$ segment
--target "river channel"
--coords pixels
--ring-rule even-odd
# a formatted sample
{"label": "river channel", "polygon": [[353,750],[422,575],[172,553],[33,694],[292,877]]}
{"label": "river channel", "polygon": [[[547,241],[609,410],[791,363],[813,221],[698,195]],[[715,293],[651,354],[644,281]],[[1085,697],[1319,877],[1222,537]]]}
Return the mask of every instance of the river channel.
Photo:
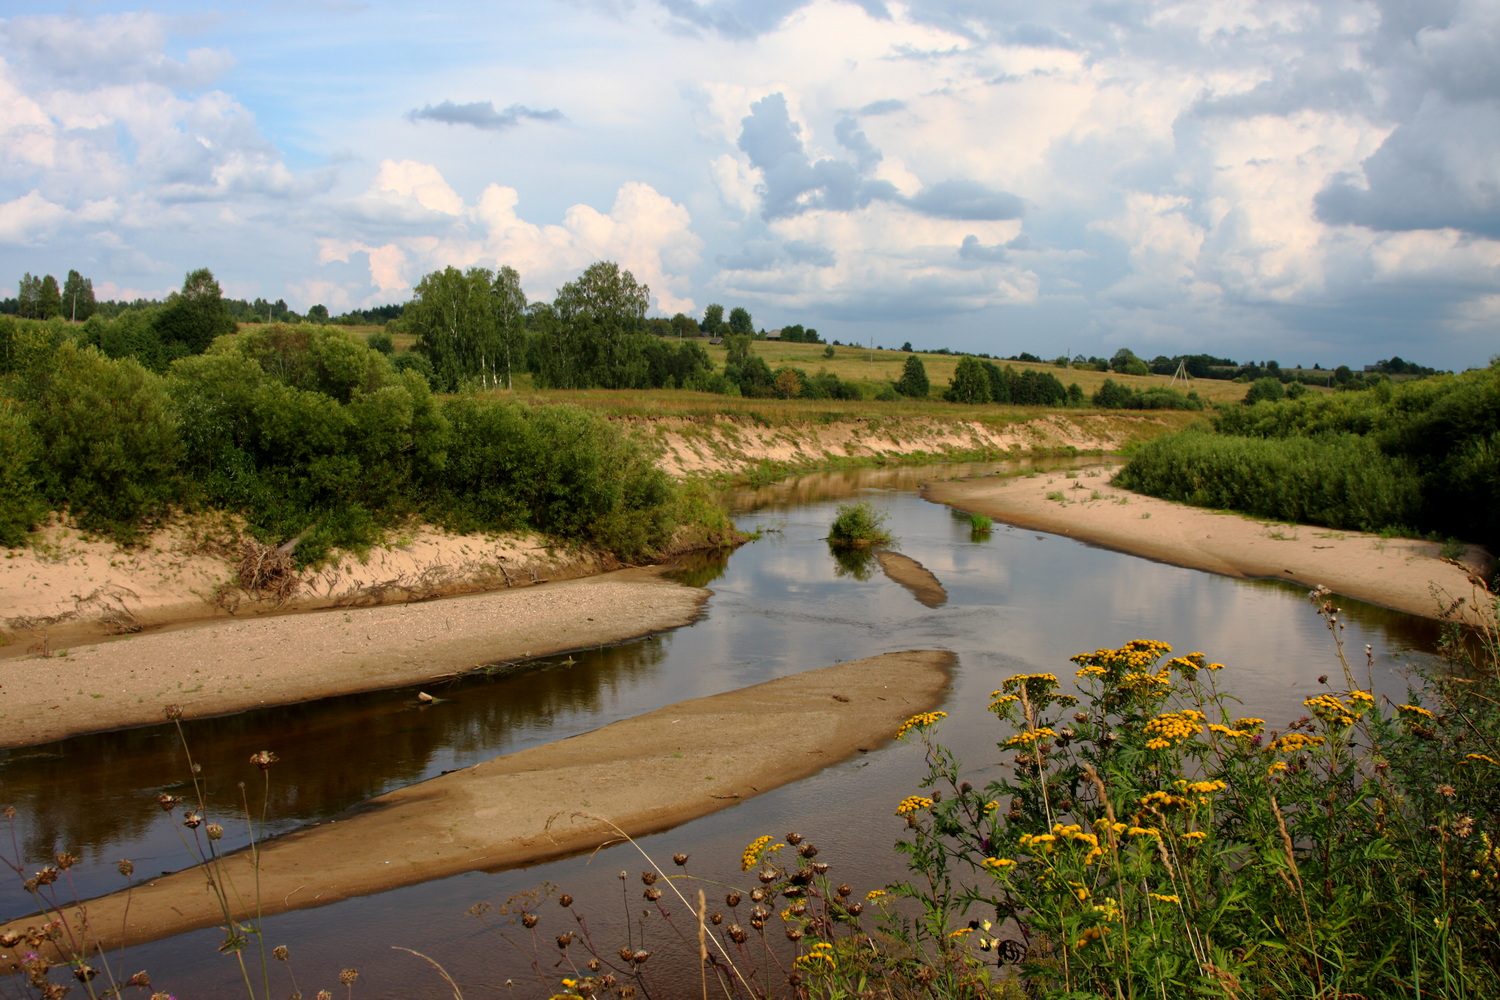
{"label": "river channel", "polygon": [[[675,570],[684,581],[713,589],[700,620],[673,632],[465,678],[433,691],[442,700],[424,706],[409,689],[346,697],[190,723],[185,732],[232,845],[245,843],[240,782],[255,812],[261,809],[260,774],[246,762],[254,750],[276,751],[265,815],[270,833],[328,821],[368,797],[502,754],[582,733],[678,701],[742,687],[808,669],[894,650],[940,648],[959,654],[941,734],[980,784],[994,770],[1000,733],[986,707],[989,693],[1012,673],[1048,671],[1071,678],[1070,655],[1139,638],[1164,639],[1180,651],[1200,650],[1228,665],[1218,680],[1253,714],[1281,724],[1299,715],[1320,674],[1340,674],[1331,638],[1301,589],[1276,581],[1236,581],[998,524],[988,536],[973,535],[966,517],[917,496],[921,480],[1001,467],[951,467],[816,474],[732,496],[737,523],[761,537],[726,557],[688,560]],[[467,912],[551,882],[577,898],[603,951],[614,952],[626,935],[620,871],[629,871],[628,910],[639,915],[641,858],[629,846],[525,869],[464,875],[265,920],[266,943],[290,945],[298,984],[306,995],[337,986],[338,969],[359,968],[362,995],[453,996],[430,966],[393,946],[415,949],[441,962],[469,996],[549,996],[521,956]],[[71,892],[82,898],[123,887],[116,863],[129,857],[140,880],[191,863],[176,828],[154,802],[159,791],[181,794],[189,763],[173,728],[155,726],[0,752],[0,804],[17,808],[9,831],[0,830],[0,855],[38,865],[61,849],[80,855]],[[796,830],[817,842],[833,876],[865,891],[902,876],[895,803],[917,790],[923,764],[915,748],[889,743],[799,782],[642,841],[657,856],[689,851],[691,872],[739,881],[738,854],[756,836]],[[855,495],[884,510],[901,550],[935,574],[947,591],[946,604],[928,608],[874,566],[841,566],[823,540],[837,504]],[[156,987],[183,997],[244,996],[237,965],[216,951],[223,934],[212,929],[130,949],[123,970],[150,969]],[[1400,696],[1411,664],[1428,660],[1438,634],[1428,620],[1342,600],[1350,658],[1363,671],[1365,644],[1374,647],[1376,689]],[[0,879],[0,918],[20,917],[32,909],[16,878]],[[566,914],[552,904],[542,909],[548,936],[574,928]],[[777,732],[765,733],[764,753],[778,754]],[[292,990],[279,967],[273,995]],[[640,795],[650,796],[653,775],[641,774]]]}

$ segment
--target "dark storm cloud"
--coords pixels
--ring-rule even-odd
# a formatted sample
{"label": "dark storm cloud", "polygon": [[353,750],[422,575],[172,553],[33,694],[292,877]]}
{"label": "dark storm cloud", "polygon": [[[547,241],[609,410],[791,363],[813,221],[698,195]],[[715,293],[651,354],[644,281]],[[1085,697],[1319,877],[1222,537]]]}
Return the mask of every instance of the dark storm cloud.
{"label": "dark storm cloud", "polygon": [[835,126],[836,139],[857,157],[854,163],[829,158],[813,162],[806,153],[798,124],[791,120],[784,95],[776,92],[751,105],[751,114],[743,119],[739,146],[765,178],[758,190],[764,219],[791,217],[813,209],[848,211],[863,208],[877,200],[899,203],[932,217],[965,220],[998,220],[1019,218],[1024,207],[1019,197],[967,179],[952,179],[929,186],[911,198],[903,197],[891,183],[869,176],[882,158],[851,116],[841,119]]}
{"label": "dark storm cloud", "polygon": [[534,110],[519,104],[513,104],[498,112],[491,101],[458,104],[446,100],[437,105],[427,105],[409,112],[407,118],[414,122],[425,120],[434,121],[452,125],[467,125],[481,130],[498,131],[514,127],[524,119],[544,121],[558,121],[566,118],[560,110],[554,109],[542,111]]}

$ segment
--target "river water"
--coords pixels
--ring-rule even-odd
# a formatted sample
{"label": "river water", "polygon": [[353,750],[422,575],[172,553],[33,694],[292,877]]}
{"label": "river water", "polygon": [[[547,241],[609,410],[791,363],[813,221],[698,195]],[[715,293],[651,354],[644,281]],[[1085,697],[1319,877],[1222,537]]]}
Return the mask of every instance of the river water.
{"label": "river water", "polygon": [[[816,474],[731,497],[738,525],[762,537],[726,557],[692,559],[676,568],[682,580],[714,590],[701,619],[677,631],[528,664],[526,672],[471,676],[435,691],[443,700],[424,707],[409,689],[339,698],[191,723],[185,734],[231,845],[245,842],[242,795],[257,814],[262,806],[260,773],[246,762],[260,748],[279,753],[265,807],[271,833],[327,820],[368,797],[492,757],[571,736],[681,700],[730,690],[835,662],[901,649],[942,648],[959,654],[941,734],[980,784],[1000,757],[987,695],[1012,673],[1048,671],[1071,677],[1070,655],[1151,637],[1225,662],[1220,684],[1273,726],[1299,715],[1320,674],[1340,675],[1332,640],[1301,589],[1276,581],[1236,581],[997,524],[986,537],[972,534],[967,518],[917,496],[920,480],[1003,467],[945,466]],[[381,995],[451,997],[432,967],[393,946],[415,949],[440,961],[468,996],[547,996],[563,969],[541,984],[525,958],[466,912],[551,882],[578,898],[602,951],[612,953],[626,937],[627,912],[639,916],[641,858],[627,845],[519,871],[479,872],[265,920],[266,943],[291,945],[296,979],[306,995],[336,986],[337,970],[354,966]],[[117,861],[132,859],[138,880],[191,863],[177,829],[154,802],[159,791],[181,794],[189,763],[174,729],[159,726],[78,738],[0,753],[0,803],[17,809],[0,856],[23,858],[31,870],[61,849],[81,856],[68,891],[82,898],[122,887]],[[756,836],[796,830],[817,842],[833,876],[864,891],[902,876],[894,805],[917,790],[923,763],[916,749],[887,745],[797,783],[640,842],[654,855],[689,852],[698,875],[738,881],[738,853]],[[921,562],[947,589],[947,604],[929,609],[872,566],[842,566],[823,540],[838,503],[854,495],[885,511],[901,552]],[[1437,629],[1425,620],[1344,600],[1345,646],[1362,674],[1365,644],[1373,646],[1375,689],[1400,696],[1411,665],[1430,661]],[[130,949],[125,974],[147,967],[158,987],[181,996],[244,996],[236,964],[216,952],[222,933],[205,931]],[[20,917],[32,909],[16,878],[0,883],[0,918]],[[574,925],[554,907],[542,909],[547,938]],[[291,992],[280,966],[272,994]],[[764,753],[778,754],[777,733],[767,732]],[[649,796],[653,776],[642,774],[640,794]],[[1066,483],[1063,469],[1036,473]]]}

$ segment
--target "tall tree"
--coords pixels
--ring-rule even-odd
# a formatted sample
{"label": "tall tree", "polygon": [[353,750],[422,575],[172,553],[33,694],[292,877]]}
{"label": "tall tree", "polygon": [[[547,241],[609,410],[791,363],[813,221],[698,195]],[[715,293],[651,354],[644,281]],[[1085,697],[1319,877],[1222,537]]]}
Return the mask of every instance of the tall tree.
{"label": "tall tree", "polygon": [[219,336],[235,332],[238,327],[230,315],[219,284],[209,269],[201,268],[187,274],[182,289],[172,294],[156,319],[156,327],[166,350],[173,356],[202,353]]}
{"label": "tall tree", "polygon": [[638,339],[642,334],[649,297],[649,287],[638,283],[630,272],[609,261],[600,261],[592,265],[577,279],[560,287],[553,303],[562,325],[570,329],[570,337],[584,352],[583,374],[588,384],[612,388],[634,387],[643,381],[645,370],[644,350]]}
{"label": "tall tree", "polygon": [[49,274],[41,280],[37,297],[37,318],[48,319],[62,314],[62,300],[60,291],[56,278]]}
{"label": "tall tree", "polygon": [[680,340],[686,336],[697,336],[700,332],[698,324],[682,312],[678,312],[671,319],[671,327]]}
{"label": "tall tree", "polygon": [[83,322],[93,315],[97,307],[91,280],[82,277],[77,270],[70,270],[62,289],[62,302],[64,314],[73,322]]}
{"label": "tall tree", "polygon": [[991,401],[991,394],[988,376],[979,359],[966,355],[960,359],[945,396],[949,401],[972,404],[986,403]]}
{"label": "tall tree", "polygon": [[902,375],[895,385],[896,391],[904,396],[921,399],[927,398],[930,390],[930,382],[923,363],[913,352],[906,359]]}
{"label": "tall tree", "polygon": [[704,318],[701,325],[703,333],[711,337],[721,336],[724,323],[724,309],[722,305],[714,303],[705,307]]}
{"label": "tall tree", "polygon": [[727,325],[731,331],[738,335],[753,337],[755,332],[751,315],[745,308],[736,306],[730,312]]}
{"label": "tall tree", "polygon": [[527,299],[521,287],[519,273],[511,266],[502,266],[495,276],[491,289],[495,302],[495,358],[491,365],[498,378],[503,378],[506,389],[512,389],[513,368],[521,362],[524,346],[527,315]]}
{"label": "tall tree", "polygon": [[41,279],[27,271],[20,280],[18,292],[18,314],[23,318],[37,318],[37,304],[40,291]]}
{"label": "tall tree", "polygon": [[479,378],[483,383],[489,372],[486,350],[494,341],[495,310],[490,294],[495,275],[487,269],[475,267],[464,272],[451,266],[425,276],[416,288],[416,295],[403,314],[409,328],[418,338],[418,347],[432,361],[437,389],[454,390],[467,378]]}
{"label": "tall tree", "polygon": [[326,325],[329,321],[330,316],[328,308],[321,304],[315,304],[308,309],[307,316],[307,320],[312,323]]}

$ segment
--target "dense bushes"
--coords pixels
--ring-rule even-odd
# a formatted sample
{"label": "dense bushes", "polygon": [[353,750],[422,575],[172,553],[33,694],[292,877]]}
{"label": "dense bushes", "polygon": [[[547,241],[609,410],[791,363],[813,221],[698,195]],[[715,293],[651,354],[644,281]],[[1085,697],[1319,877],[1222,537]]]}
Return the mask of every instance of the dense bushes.
{"label": "dense bushes", "polygon": [[[1227,409],[1214,419],[1214,433],[1185,433],[1147,445],[1123,471],[1121,484],[1163,497],[1241,510],[1272,517],[1364,528],[1409,528],[1461,537],[1494,547],[1500,544],[1500,449],[1500,364],[1485,369],[1397,384],[1384,383],[1367,392],[1305,397]],[[1334,505],[1342,489],[1349,509],[1340,517]]]}
{"label": "dense bushes", "polygon": [[68,509],[83,523],[124,537],[174,503],[240,511],[263,541],[298,539],[297,560],[314,563],[332,546],[360,548],[403,517],[416,516],[465,530],[535,529],[561,538],[586,538],[624,557],[638,557],[667,542],[676,524],[674,488],[637,445],[600,418],[572,407],[535,407],[465,395],[439,405],[421,373],[397,369],[386,356],[337,328],[277,325],[218,340],[206,353],[177,360],[162,378],[131,358],[117,359],[39,327],[12,338],[17,360],[0,402],[0,542],[17,545],[45,508]]}
{"label": "dense bushes", "polygon": [[1091,403],[1094,407],[1113,409],[1144,409],[1203,410],[1203,403],[1196,392],[1182,393],[1172,389],[1156,387],[1140,390],[1121,385],[1112,379],[1106,379],[1101,387],[1092,396]]}

